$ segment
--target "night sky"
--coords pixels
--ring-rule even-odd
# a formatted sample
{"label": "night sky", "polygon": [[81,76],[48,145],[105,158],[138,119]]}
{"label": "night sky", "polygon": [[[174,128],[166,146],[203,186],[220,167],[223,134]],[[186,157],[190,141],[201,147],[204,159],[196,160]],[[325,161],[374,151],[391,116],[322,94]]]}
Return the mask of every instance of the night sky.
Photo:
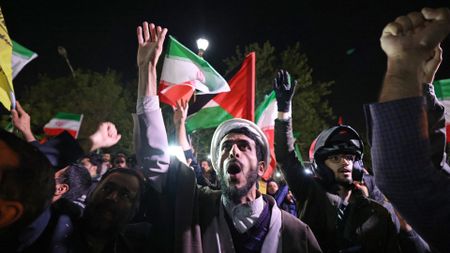
{"label": "night sky", "polygon": [[[343,116],[344,123],[352,125],[362,131],[364,127],[362,104],[376,101],[385,68],[385,57],[379,45],[379,37],[384,26],[396,17],[426,6],[450,6],[450,0],[394,1],[343,0],[327,1],[243,1],[82,1],[24,1],[2,0],[0,3],[11,38],[28,48],[38,53],[39,57],[27,65],[14,81],[18,99],[23,93],[23,87],[33,85],[36,81],[39,73],[56,77],[70,74],[69,70],[55,48],[63,45],[68,51],[70,60],[74,68],[91,69],[98,71],[104,71],[109,68],[123,73],[124,81],[136,79],[136,28],[144,19],[169,28],[169,33],[191,49],[196,50],[195,40],[202,35],[211,42],[205,57],[222,75],[225,67],[222,60],[234,54],[236,45],[243,46],[253,42],[262,42],[269,40],[276,48],[281,49],[298,41],[309,60],[310,65],[313,69],[313,79],[317,81],[327,81],[334,80],[333,93],[329,98],[335,114]],[[450,78],[450,61],[446,57],[450,51],[449,40],[443,44],[444,52],[444,60],[436,79]]]}

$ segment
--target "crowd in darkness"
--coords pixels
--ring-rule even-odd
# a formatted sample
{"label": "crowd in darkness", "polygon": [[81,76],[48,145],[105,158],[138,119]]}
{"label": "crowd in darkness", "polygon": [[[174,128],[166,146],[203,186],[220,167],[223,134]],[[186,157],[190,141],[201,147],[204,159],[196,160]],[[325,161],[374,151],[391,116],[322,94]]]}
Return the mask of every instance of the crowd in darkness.
{"label": "crowd in darkness", "polygon": [[0,129],[0,252],[206,252],[266,252],[324,252],[329,253],[374,252],[430,252],[443,253],[450,252],[450,197],[449,168],[445,156],[446,141],[444,107],[436,98],[432,84],[442,59],[441,43],[450,32],[450,9],[424,9],[401,16],[385,26],[380,39],[381,47],[387,57],[387,66],[378,103],[365,105],[365,111],[372,164],[363,164],[364,141],[356,130],[347,125],[338,125],[324,130],[316,137],[310,171],[300,160],[294,150],[292,115],[295,111],[292,105],[293,95],[302,91],[287,70],[281,69],[275,74],[273,89],[276,95],[278,114],[275,123],[275,150],[277,165],[285,181],[269,179],[263,191],[259,183],[270,162],[269,142],[260,128],[251,121],[236,118],[225,121],[215,129],[210,146],[210,159],[198,159],[189,141],[185,126],[189,102],[181,99],[177,101],[173,116],[176,139],[184,152],[186,163],[169,154],[168,140],[157,93],[157,66],[168,29],[146,22],[137,28],[137,49],[138,81],[134,134],[135,155],[129,157],[123,153],[98,152],[116,145],[122,138],[113,122],[101,122],[97,130],[86,139],[75,139],[66,131],[42,144],[38,142],[31,131],[29,115],[18,102],[16,108],[11,110],[11,119],[20,137]]}

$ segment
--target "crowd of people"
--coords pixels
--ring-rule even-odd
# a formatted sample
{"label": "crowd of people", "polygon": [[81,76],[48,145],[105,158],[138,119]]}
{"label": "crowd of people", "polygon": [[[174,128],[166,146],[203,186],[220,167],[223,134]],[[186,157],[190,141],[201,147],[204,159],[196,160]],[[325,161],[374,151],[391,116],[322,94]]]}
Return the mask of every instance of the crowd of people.
{"label": "crowd of people", "polygon": [[30,117],[17,101],[17,108],[11,111],[12,122],[23,138],[0,129],[0,252],[238,252],[324,252],[328,253],[373,252],[450,252],[449,197],[445,194],[450,191],[449,170],[445,153],[445,127],[444,108],[436,98],[431,84],[442,60],[440,44],[450,32],[450,9],[424,9],[400,17],[385,26],[381,36],[381,46],[387,57],[387,69],[382,86],[379,102],[365,107],[372,159],[372,164],[363,164],[364,143],[358,132],[350,126],[340,125],[325,129],[317,136],[313,149],[312,174],[295,154],[292,121],[292,100],[297,83],[285,69],[275,73],[274,88],[279,116],[275,121],[275,151],[277,163],[286,181],[267,180],[267,195],[259,190],[259,183],[270,162],[269,142],[260,128],[251,121],[236,118],[225,121],[216,128],[210,144],[210,158],[201,158],[199,163],[187,136],[185,125],[189,102],[178,100],[173,116],[177,142],[184,152],[186,163],[169,154],[168,140],[157,93],[157,65],[168,29],[145,22],[137,28],[138,51],[137,55],[138,81],[134,134],[135,160],[122,153],[112,154],[95,152],[113,146],[122,138],[112,122],[102,122],[96,131],[85,140],[77,140],[65,132],[41,144],[36,141],[30,127]]}

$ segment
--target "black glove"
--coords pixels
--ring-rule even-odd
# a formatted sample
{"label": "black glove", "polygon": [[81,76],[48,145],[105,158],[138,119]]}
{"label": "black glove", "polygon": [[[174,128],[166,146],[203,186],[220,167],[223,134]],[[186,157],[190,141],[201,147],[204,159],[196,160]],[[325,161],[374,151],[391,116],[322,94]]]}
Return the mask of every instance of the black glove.
{"label": "black glove", "polygon": [[276,96],[277,104],[279,113],[280,112],[288,112],[290,111],[291,103],[297,83],[297,81],[293,80],[289,74],[286,70],[279,70],[275,79],[274,80],[273,88],[275,92]]}

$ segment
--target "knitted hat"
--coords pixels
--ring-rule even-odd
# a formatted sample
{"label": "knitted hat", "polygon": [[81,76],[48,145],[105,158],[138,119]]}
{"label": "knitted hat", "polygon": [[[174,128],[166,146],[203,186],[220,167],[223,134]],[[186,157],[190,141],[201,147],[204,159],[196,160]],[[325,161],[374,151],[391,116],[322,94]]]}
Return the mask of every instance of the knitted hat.
{"label": "knitted hat", "polygon": [[262,151],[265,164],[264,170],[269,165],[270,159],[270,152],[269,143],[265,135],[262,131],[257,125],[250,121],[243,119],[238,118],[234,118],[226,121],[219,125],[216,129],[213,135],[211,143],[211,151],[210,149],[211,157],[211,162],[214,169],[218,172],[219,168],[220,142],[231,130],[241,128],[246,128],[256,136],[258,141],[261,146]]}

